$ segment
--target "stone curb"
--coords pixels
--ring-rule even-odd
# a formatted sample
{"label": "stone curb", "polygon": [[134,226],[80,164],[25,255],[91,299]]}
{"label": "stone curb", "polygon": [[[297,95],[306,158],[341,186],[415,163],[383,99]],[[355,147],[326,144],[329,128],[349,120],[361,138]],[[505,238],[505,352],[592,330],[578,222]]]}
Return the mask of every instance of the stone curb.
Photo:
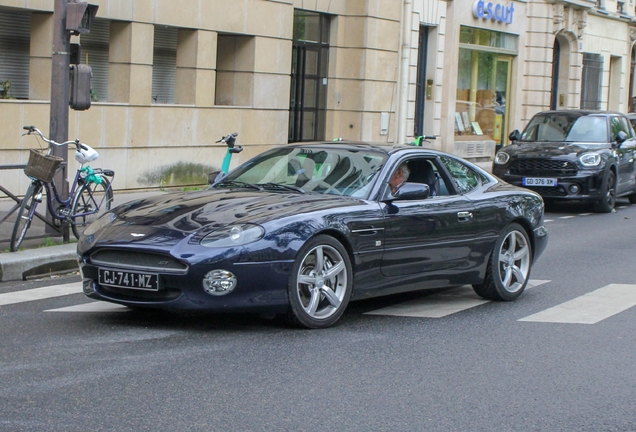
{"label": "stone curb", "polygon": [[10,253],[0,253],[0,282],[22,280],[26,280],[28,277],[55,273],[63,271],[70,271],[78,269],[76,248],[77,248],[77,243],[70,243],[61,245],[24,250]]}

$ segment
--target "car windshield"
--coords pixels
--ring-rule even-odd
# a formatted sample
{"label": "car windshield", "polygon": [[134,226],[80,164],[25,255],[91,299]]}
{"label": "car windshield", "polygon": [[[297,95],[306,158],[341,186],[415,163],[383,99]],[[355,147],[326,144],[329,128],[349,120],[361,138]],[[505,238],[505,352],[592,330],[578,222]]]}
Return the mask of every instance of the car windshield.
{"label": "car windshield", "polygon": [[283,147],[263,153],[240,167],[221,180],[219,186],[226,184],[246,184],[266,188],[289,190],[300,189],[304,192],[360,197],[366,197],[368,190],[388,156],[380,152],[347,149],[307,147]]}
{"label": "car windshield", "polygon": [[606,118],[598,116],[580,116],[570,115],[550,114],[548,115],[538,115],[534,117],[526,127],[521,137],[521,141],[542,142],[573,142],[596,143],[606,143],[608,139],[607,134]]}

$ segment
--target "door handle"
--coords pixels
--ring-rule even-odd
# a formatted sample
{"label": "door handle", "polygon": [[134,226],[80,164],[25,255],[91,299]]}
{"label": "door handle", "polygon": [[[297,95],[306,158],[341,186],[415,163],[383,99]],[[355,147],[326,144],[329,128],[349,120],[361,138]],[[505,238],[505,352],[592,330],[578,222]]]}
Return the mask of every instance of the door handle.
{"label": "door handle", "polygon": [[458,219],[461,221],[467,221],[472,219],[473,218],[473,214],[471,212],[463,211],[462,211],[457,213]]}

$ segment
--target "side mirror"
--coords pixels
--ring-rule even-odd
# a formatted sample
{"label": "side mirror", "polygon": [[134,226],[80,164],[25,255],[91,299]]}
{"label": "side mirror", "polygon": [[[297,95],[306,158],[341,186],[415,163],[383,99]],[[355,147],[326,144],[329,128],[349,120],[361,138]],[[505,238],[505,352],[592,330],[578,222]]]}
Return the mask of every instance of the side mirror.
{"label": "side mirror", "polygon": [[616,136],[616,142],[619,144],[621,144],[626,141],[628,137],[626,133],[623,131],[619,131]]}
{"label": "side mirror", "polygon": [[224,178],[226,174],[221,171],[214,171],[216,172],[209,173],[208,176],[208,184],[212,185],[218,182]]}
{"label": "side mirror", "polygon": [[509,139],[512,141],[517,141],[521,139],[521,135],[519,131],[520,130],[514,129],[509,135]]}
{"label": "side mirror", "polygon": [[427,184],[419,183],[414,183],[406,182],[401,185],[394,194],[390,195],[394,198],[392,199],[403,200],[422,200],[428,198],[430,195],[430,188]]}

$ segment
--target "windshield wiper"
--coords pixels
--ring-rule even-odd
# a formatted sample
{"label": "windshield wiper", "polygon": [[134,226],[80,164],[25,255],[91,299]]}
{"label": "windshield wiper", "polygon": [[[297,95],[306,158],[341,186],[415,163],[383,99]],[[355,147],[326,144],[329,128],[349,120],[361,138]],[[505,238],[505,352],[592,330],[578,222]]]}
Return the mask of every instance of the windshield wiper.
{"label": "windshield wiper", "polygon": [[227,180],[229,181],[222,181],[218,183],[215,184],[214,187],[221,186],[235,187],[244,188],[250,188],[262,191],[263,189],[257,185],[252,184],[244,182],[237,181],[231,180]]}
{"label": "windshield wiper", "polygon": [[290,185],[268,182],[269,183],[258,184],[258,186],[261,186],[265,188],[276,188],[297,192],[304,194],[305,194],[305,191],[299,187]]}

